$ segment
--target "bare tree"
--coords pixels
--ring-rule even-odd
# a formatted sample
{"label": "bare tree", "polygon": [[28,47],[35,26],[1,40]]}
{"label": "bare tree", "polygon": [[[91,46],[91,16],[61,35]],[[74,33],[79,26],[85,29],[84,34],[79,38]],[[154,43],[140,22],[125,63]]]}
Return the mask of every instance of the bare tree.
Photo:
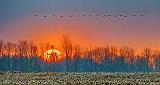
{"label": "bare tree", "polygon": [[153,68],[155,70],[157,65],[158,55],[159,57],[159,52],[160,51],[156,50],[152,52],[154,53],[153,54],[151,58],[150,59],[150,64]]}
{"label": "bare tree", "polygon": [[144,57],[148,59],[152,56],[152,52],[150,48],[145,48],[143,54]]}
{"label": "bare tree", "polygon": [[92,46],[91,46],[81,49],[81,57],[86,59],[93,60],[93,55],[94,47]]}
{"label": "bare tree", "polygon": [[135,53],[135,49],[131,48],[127,46],[124,46],[120,48],[119,53],[120,51],[120,56],[123,57],[124,57],[125,61],[130,64],[134,62],[136,59]]}
{"label": "bare tree", "polygon": [[45,51],[45,44],[44,43],[40,43],[39,48],[39,55],[42,56],[44,55]]}
{"label": "bare tree", "polygon": [[153,66],[154,71],[155,70],[156,64],[156,62],[158,58],[159,53],[158,50],[152,50],[148,48],[147,48],[145,49],[144,50],[143,56],[144,54],[144,56],[147,60],[148,66],[149,64],[152,68]]}
{"label": "bare tree", "polygon": [[82,48],[81,51],[81,58],[88,58],[89,54],[89,48]]}
{"label": "bare tree", "polygon": [[65,53],[66,57],[72,57],[72,53],[73,47],[72,43],[69,37],[69,35],[63,35],[62,41],[61,42],[62,48]]}
{"label": "bare tree", "polygon": [[117,47],[111,46],[109,50],[109,53],[113,61],[114,60],[116,59],[118,50]]}
{"label": "bare tree", "polygon": [[29,45],[27,40],[19,40],[18,42],[18,46],[19,56],[23,57],[22,56],[24,57],[25,55],[25,57],[29,56]]}
{"label": "bare tree", "polygon": [[30,57],[32,57],[38,56],[38,47],[33,43],[35,42],[30,42],[29,47],[29,49],[30,53],[29,51]]}
{"label": "bare tree", "polygon": [[73,52],[74,50],[74,59],[76,59],[82,56],[82,51],[81,53],[82,47],[81,49],[80,45],[75,45],[77,46],[74,46],[73,50],[74,48]]}
{"label": "bare tree", "polygon": [[4,47],[6,51],[6,55],[9,57],[9,56],[13,56],[14,52],[13,54],[14,48],[14,44],[11,42],[7,42],[4,46]]}
{"label": "bare tree", "polygon": [[0,56],[3,56],[3,54],[4,42],[3,40],[0,40]]}
{"label": "bare tree", "polygon": [[149,67],[149,65],[152,65],[151,60],[153,59],[153,55],[155,57],[152,50],[149,48],[145,48],[143,54],[143,55],[147,62],[147,67]]}
{"label": "bare tree", "polygon": [[105,57],[109,57],[110,54],[109,51],[110,50],[109,45],[104,48],[103,49],[105,56]]}
{"label": "bare tree", "polygon": [[16,56],[18,56],[18,44],[14,43],[13,44],[13,54],[14,58]]}
{"label": "bare tree", "polygon": [[67,62],[66,60],[67,66],[67,73],[68,71],[68,62],[70,57],[71,59],[72,55],[72,51],[73,47],[72,42],[70,39],[69,35],[63,35],[61,42],[62,48],[65,54],[66,58]]}
{"label": "bare tree", "polygon": [[103,62],[105,57],[105,51],[104,53],[103,48],[97,47],[93,50],[93,60],[97,63],[99,64]]}
{"label": "bare tree", "polygon": [[[40,52],[40,57],[43,58],[44,57],[44,53],[50,49],[51,49],[51,45],[47,42],[43,43],[41,43],[39,48]],[[46,56],[48,57],[48,51]]]}

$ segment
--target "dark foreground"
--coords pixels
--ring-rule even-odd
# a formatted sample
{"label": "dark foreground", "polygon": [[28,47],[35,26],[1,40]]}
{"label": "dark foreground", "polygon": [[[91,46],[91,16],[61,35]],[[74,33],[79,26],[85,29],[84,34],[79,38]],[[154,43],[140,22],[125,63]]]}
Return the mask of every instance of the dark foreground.
{"label": "dark foreground", "polygon": [[3,84],[21,84],[38,85],[43,84],[56,85],[160,85],[160,73],[96,73],[92,72],[82,73],[50,73],[52,72],[46,73],[30,73],[12,72],[0,72],[0,85]]}

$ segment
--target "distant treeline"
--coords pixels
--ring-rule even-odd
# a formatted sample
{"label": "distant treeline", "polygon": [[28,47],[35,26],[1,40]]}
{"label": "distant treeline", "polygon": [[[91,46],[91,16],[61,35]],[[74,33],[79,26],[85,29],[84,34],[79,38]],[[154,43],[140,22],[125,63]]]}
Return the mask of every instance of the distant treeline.
{"label": "distant treeline", "polygon": [[44,53],[45,52],[50,49],[55,49],[57,48],[53,45],[48,44],[50,43],[42,43],[39,45],[37,45],[32,42],[30,42],[26,40],[19,40],[19,41],[15,43],[11,42],[5,42],[2,40],[0,40],[0,71],[22,71],[26,72],[41,71],[46,71],[67,72],[98,72],[102,71],[107,72],[136,72],[145,71],[143,72],[152,71],[160,71],[160,51],[158,50],[154,50],[147,48],[146,48],[142,51],[141,55],[138,55],[136,49],[127,46],[123,46],[119,48],[115,47],[115,46],[97,47],[93,47],[83,48],[79,45],[73,45],[73,44],[68,35],[64,35],[59,43],[60,43],[61,48],[61,52],[63,52],[65,57],[61,61],[53,62],[49,63],[42,60]]}
{"label": "distant treeline", "polygon": [[[155,69],[148,65],[147,61],[144,59],[140,59],[135,62],[130,64],[125,62],[124,58],[123,57],[119,57],[117,58],[113,61],[111,57],[106,57],[103,63],[99,64],[90,59],[82,59],[78,58],[73,61],[69,60],[67,61],[66,59],[58,63],[53,62],[51,63],[47,63],[41,60],[40,58],[36,57],[29,58],[25,57],[18,57],[20,58],[12,57],[1,57],[0,60],[0,71],[13,71],[30,72],[147,72],[156,71],[160,71],[160,66],[157,65],[155,68]],[[159,60],[158,58],[157,64],[160,64]]]}

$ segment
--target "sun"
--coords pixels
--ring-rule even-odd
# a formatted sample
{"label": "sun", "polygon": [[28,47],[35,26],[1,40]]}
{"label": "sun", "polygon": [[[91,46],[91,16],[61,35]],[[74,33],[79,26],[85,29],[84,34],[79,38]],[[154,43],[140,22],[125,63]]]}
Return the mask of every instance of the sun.
{"label": "sun", "polygon": [[51,50],[47,50],[44,54],[42,58],[43,60],[49,63],[54,62],[59,62],[63,59],[62,54],[61,52],[55,49],[49,49]]}

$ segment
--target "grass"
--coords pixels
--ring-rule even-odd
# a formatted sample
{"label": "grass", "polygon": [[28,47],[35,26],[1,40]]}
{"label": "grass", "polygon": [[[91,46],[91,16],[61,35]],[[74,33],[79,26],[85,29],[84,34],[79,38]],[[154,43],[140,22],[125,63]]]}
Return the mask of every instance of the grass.
{"label": "grass", "polygon": [[67,73],[49,72],[33,72],[29,73],[13,72],[0,72],[0,84],[28,84],[33,85],[31,84],[39,85],[43,84],[56,85],[157,85],[155,84],[160,85],[160,73],[156,72],[150,72],[140,73],[142,72],[134,73],[125,73],[117,72],[113,73],[109,72],[108,73],[102,72],[97,73],[95,72],[91,72],[71,73]]}

